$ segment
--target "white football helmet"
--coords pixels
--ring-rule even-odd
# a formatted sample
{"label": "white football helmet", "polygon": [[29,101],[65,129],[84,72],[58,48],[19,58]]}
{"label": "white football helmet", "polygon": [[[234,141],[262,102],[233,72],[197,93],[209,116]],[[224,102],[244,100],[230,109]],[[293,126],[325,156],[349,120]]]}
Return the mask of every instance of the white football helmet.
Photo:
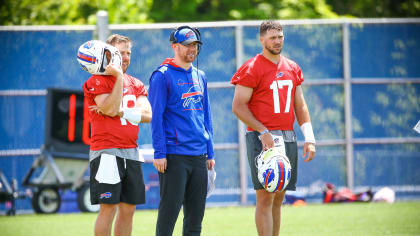
{"label": "white football helmet", "polygon": [[[122,62],[122,58],[120,53],[118,49],[113,46],[97,40],[92,40],[86,42],[80,46],[77,55],[77,59],[83,70],[84,70],[92,74],[105,74],[105,69],[108,64],[113,64],[121,66]],[[106,51],[108,51],[111,57],[109,61],[106,55]]]}
{"label": "white football helmet", "polygon": [[268,192],[276,192],[285,190],[285,189],[289,182],[291,177],[291,166],[289,161],[287,157],[281,153],[278,147],[274,147],[265,151],[263,151],[256,157],[255,162],[258,172],[258,180]]}

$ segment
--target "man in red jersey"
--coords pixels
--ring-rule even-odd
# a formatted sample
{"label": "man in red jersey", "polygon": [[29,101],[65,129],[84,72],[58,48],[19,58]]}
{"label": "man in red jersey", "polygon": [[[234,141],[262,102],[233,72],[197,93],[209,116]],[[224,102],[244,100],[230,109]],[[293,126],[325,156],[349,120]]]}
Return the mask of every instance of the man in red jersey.
{"label": "man in red jersey", "polygon": [[152,116],[151,107],[146,96],[148,95],[146,88],[142,82],[126,73],[131,57],[131,40],[127,37],[119,35],[112,35],[108,38],[107,43],[117,48],[121,54],[122,66],[110,64],[105,69],[105,75],[93,75],[83,86],[85,96],[91,109],[89,113],[91,120],[90,168],[91,204],[101,204],[95,227],[95,235],[111,235],[112,225],[116,211],[117,215],[114,228],[114,235],[131,235],[133,217],[137,204],[145,204],[145,189],[140,158],[137,146],[137,142],[140,122],[150,122]]}
{"label": "man in red jersey", "polygon": [[254,188],[256,192],[256,209],[255,218],[258,234],[262,236],[280,235],[281,207],[286,191],[271,193],[267,192],[258,180],[256,167],[254,163],[255,158],[261,151],[274,147],[273,135],[283,137],[286,154],[290,161],[292,168],[292,175],[286,190],[295,190],[297,178],[297,148],[296,137],[293,127],[295,114],[305,137],[303,153],[306,162],[311,161],[315,155],[315,140],[308,110],[301,87],[304,78],[300,68],[296,63],[280,54],[283,48],[284,38],[282,26],[278,22],[272,21],[264,21],[260,26],[260,40],[264,51],[244,63],[232,77],[231,83],[235,85],[235,91],[232,105],[232,109],[235,115],[248,126],[246,137],[247,152]]}

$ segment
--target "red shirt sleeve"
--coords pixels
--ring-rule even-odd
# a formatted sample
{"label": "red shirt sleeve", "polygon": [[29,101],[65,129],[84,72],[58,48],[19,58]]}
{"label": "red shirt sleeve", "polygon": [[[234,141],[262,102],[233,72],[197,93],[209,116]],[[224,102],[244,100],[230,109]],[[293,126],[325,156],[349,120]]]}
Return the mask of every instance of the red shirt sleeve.
{"label": "red shirt sleeve", "polygon": [[258,84],[257,77],[255,71],[253,68],[253,61],[249,61],[240,67],[236,73],[233,76],[230,83],[235,85],[238,84],[248,87],[252,88],[256,88]]}
{"label": "red shirt sleeve", "polygon": [[140,80],[136,79],[136,84],[137,96],[148,96],[148,92],[146,88],[142,82]]}
{"label": "red shirt sleeve", "polygon": [[299,65],[296,64],[295,70],[296,72],[297,77],[296,80],[297,86],[301,85],[304,81],[304,76]]}
{"label": "red shirt sleeve", "polygon": [[87,99],[90,106],[91,105],[95,104],[94,102],[94,98],[98,95],[100,94],[111,93],[115,82],[115,78],[113,76],[109,76],[93,75],[84,83],[83,88],[84,91],[84,95]]}
{"label": "red shirt sleeve", "polygon": [[148,92],[144,84],[138,79],[130,75],[126,74],[124,75],[126,79],[128,84],[125,85],[131,87],[133,92],[136,97],[143,96],[148,96]]}
{"label": "red shirt sleeve", "polygon": [[104,76],[94,75],[85,83],[84,88],[85,94],[92,96],[95,96],[100,94],[111,93],[115,82],[115,78],[112,76]]}

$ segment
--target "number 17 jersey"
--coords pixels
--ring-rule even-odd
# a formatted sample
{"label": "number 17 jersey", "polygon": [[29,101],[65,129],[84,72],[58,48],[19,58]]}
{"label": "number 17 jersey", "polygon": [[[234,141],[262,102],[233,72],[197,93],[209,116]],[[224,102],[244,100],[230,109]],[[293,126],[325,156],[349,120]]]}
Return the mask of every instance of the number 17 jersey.
{"label": "number 17 jersey", "polygon": [[[300,86],[304,79],[301,69],[295,62],[285,57],[280,55],[280,60],[277,65],[260,54],[258,54],[243,64],[232,77],[231,83],[235,85],[239,84],[253,89],[253,93],[249,101],[248,106],[254,117],[270,130],[293,130],[293,126],[295,118],[294,111],[294,97],[297,86]],[[252,131],[249,126],[247,130]]]}

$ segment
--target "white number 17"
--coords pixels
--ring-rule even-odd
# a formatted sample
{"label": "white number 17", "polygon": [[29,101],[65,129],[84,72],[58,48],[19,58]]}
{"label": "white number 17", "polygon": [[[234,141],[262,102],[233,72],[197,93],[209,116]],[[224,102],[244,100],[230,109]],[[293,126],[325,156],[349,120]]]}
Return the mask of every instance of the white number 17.
{"label": "white number 17", "polygon": [[293,86],[293,82],[290,80],[276,80],[270,85],[270,89],[273,90],[274,111],[274,113],[280,113],[280,108],[279,93],[279,89],[283,89],[284,86],[287,86],[287,97],[285,106],[284,113],[288,113],[290,109],[291,98],[291,94]]}

